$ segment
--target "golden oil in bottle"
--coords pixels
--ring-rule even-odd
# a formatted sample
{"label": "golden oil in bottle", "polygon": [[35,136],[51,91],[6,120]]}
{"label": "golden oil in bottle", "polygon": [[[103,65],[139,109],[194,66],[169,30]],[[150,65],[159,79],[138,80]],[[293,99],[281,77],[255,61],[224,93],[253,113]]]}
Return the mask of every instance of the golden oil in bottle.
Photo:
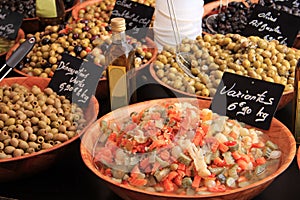
{"label": "golden oil in bottle", "polygon": [[125,19],[123,18],[112,18],[111,21],[112,38],[112,42],[105,54],[106,65],[107,67],[106,73],[107,75],[109,88],[110,106],[111,110],[128,105],[130,101],[131,102],[136,102],[136,83],[134,63],[134,59],[135,51],[133,47],[127,41],[125,32],[126,28]]}
{"label": "golden oil in bottle", "polygon": [[294,87],[294,91],[293,108],[293,131],[297,144],[300,144],[300,58],[295,69]]}

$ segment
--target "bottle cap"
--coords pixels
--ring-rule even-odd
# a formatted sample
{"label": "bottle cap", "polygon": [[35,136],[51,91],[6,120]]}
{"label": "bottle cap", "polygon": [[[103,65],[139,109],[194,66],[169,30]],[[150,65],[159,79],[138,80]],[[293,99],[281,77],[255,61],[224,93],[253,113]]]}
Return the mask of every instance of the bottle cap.
{"label": "bottle cap", "polygon": [[125,19],[123,18],[114,18],[112,19],[111,20],[111,28],[113,32],[121,32],[126,30],[126,26]]}

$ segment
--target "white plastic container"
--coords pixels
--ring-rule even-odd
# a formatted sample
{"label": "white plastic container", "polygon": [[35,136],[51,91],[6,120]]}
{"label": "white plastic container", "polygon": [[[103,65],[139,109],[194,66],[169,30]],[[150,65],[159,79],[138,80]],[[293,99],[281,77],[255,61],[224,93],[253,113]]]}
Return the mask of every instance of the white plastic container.
{"label": "white plastic container", "polygon": [[[169,0],[173,2],[174,10],[176,18],[180,36],[181,39],[186,38],[195,39],[197,36],[202,34],[202,21],[204,0]],[[167,0],[156,0],[155,13],[155,18],[153,26],[154,36],[154,40],[158,47],[158,49],[160,52],[165,45],[176,47],[177,44],[175,38],[171,20],[175,20],[171,16],[169,11],[168,4]],[[175,24],[173,21],[173,25]]]}

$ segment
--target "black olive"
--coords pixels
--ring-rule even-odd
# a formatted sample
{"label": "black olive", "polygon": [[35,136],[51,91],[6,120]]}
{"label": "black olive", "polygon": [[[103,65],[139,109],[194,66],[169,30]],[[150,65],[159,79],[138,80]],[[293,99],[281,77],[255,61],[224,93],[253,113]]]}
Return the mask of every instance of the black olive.
{"label": "black olive", "polygon": [[144,57],[138,53],[136,52],[135,51],[135,56],[140,58],[143,59],[144,59]]}
{"label": "black olive", "polygon": [[87,24],[89,21],[87,19],[83,19],[79,21],[82,23]]}
{"label": "black olive", "polygon": [[28,63],[32,60],[28,57],[25,57],[23,61],[26,63]]}
{"label": "black olive", "polygon": [[110,26],[106,26],[105,29],[106,31],[110,32],[111,31],[111,27]]}
{"label": "black olive", "polygon": [[87,26],[86,26],[81,29],[84,31],[89,31],[91,29]]}
{"label": "black olive", "polygon": [[84,48],[80,45],[78,45],[74,47],[74,51],[77,55],[80,54],[80,53],[83,49]]}
{"label": "black olive", "polygon": [[73,35],[73,39],[78,39],[79,38],[79,34],[78,33],[74,33]]}
{"label": "black olive", "polygon": [[59,33],[58,36],[61,37],[65,36],[67,34],[63,33]]}
{"label": "black olive", "polygon": [[43,46],[44,45],[52,43],[50,42],[52,41],[48,38],[46,37],[44,38],[43,38],[41,42]]}

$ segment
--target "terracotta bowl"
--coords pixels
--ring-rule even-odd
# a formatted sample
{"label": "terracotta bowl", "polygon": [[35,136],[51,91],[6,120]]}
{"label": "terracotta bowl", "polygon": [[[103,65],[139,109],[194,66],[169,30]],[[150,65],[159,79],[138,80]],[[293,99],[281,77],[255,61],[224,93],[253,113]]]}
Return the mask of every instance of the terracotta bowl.
{"label": "terracotta bowl", "polygon": [[16,44],[18,44],[20,40],[21,39],[25,38],[25,34],[23,30],[20,28],[18,32],[18,34],[15,40],[15,43],[7,52],[4,52],[0,53],[0,57],[1,57],[8,54],[11,50],[13,48],[17,45]]}
{"label": "terracotta bowl", "polygon": [[[209,101],[212,101],[213,97],[209,97],[201,96],[194,94],[189,93],[184,91],[179,90],[163,82],[156,74],[156,72],[152,63],[149,68],[151,76],[152,76],[155,81],[166,88],[167,88],[173,92],[175,96],[180,97],[190,97],[197,98]],[[277,110],[278,108],[278,110],[283,108],[293,99],[294,91],[292,90],[288,91],[283,92],[282,96],[278,104]]]}
{"label": "terracotta bowl", "polygon": [[[38,17],[34,17],[30,18],[24,18],[21,27],[24,31],[26,33],[34,33],[40,31],[39,24],[39,22]],[[66,11],[66,16],[68,16],[72,11],[75,6],[80,3],[80,0],[74,0],[73,6],[67,9],[66,9],[65,13]]]}
{"label": "terracotta bowl", "polygon": [[[92,97],[90,103],[85,112],[85,116],[88,122],[87,127],[83,130],[77,135],[63,143],[55,146],[49,149],[40,151],[24,156],[6,159],[0,159],[0,182],[4,182],[11,181],[27,177],[40,172],[48,168],[60,159],[66,157],[72,148],[71,147],[75,140],[79,139],[82,135],[88,126],[90,126],[97,118],[99,107],[98,103],[95,97]],[[16,78],[9,78],[3,79],[0,83],[0,85],[10,85],[16,83],[23,85],[27,87],[31,87],[35,85],[39,86],[41,89],[45,88],[48,84],[50,80],[49,78],[27,77],[20,77]]]}
{"label": "terracotta bowl", "polygon": [[294,42],[293,47],[297,49],[300,49],[300,34],[298,34]]}
{"label": "terracotta bowl", "polygon": [[167,194],[154,192],[150,192],[140,189],[121,184],[111,180],[111,179],[101,173],[95,166],[93,159],[93,150],[100,134],[100,120],[109,120],[124,117],[124,112],[128,114],[134,111],[141,110],[152,105],[156,105],[166,101],[175,102],[184,100],[187,101],[194,101],[194,103],[198,103],[200,108],[206,108],[210,105],[206,101],[190,98],[184,98],[182,99],[174,98],[162,99],[146,101],[141,103],[134,104],[127,107],[123,107],[105,115],[88,128],[83,137],[80,147],[81,155],[83,160],[86,165],[95,175],[99,177],[99,181],[104,181],[112,191],[124,199],[129,200],[141,200],[139,199],[148,200],[162,200],[197,199],[208,199],[215,200],[219,199],[226,200],[242,200],[251,199],[260,193],[270,185],[274,179],[286,170],[293,160],[296,153],[296,143],[294,138],[289,129],[276,119],[273,119],[269,131],[262,131],[269,136],[271,140],[277,144],[282,151],[282,155],[280,165],[278,169],[274,173],[259,181],[242,188],[236,189],[222,193],[216,193],[204,195],[190,196],[185,195]]}
{"label": "terracotta bowl", "polygon": [[300,170],[300,147],[299,145],[297,152],[297,162],[299,170]]}

